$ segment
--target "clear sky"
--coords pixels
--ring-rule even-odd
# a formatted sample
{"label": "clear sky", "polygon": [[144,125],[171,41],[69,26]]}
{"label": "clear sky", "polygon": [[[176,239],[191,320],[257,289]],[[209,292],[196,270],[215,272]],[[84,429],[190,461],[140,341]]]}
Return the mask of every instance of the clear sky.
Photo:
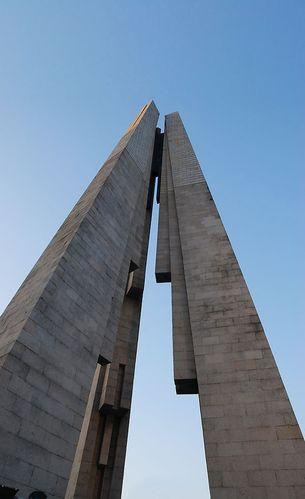
{"label": "clear sky", "polygon": [[[2,311],[53,235],[126,128],[145,102],[153,98],[162,114],[179,111],[191,138],[259,312],[301,426],[305,431],[304,238],[305,86],[305,0],[115,0],[106,2],[90,0],[0,0],[0,166],[1,170],[0,195],[1,236],[0,253],[0,307]],[[175,396],[172,373],[170,285],[155,285],[153,276],[157,213],[155,209],[143,310],[123,499],[205,499],[209,497],[204,463],[198,403],[195,396]]]}

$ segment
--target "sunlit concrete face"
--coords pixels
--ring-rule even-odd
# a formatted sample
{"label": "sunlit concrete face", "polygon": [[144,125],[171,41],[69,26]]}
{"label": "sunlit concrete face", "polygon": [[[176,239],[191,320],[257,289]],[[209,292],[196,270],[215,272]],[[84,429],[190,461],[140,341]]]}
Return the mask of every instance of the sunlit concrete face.
{"label": "sunlit concrete face", "polygon": [[173,319],[174,372],[177,393],[199,393],[200,404],[210,489],[212,499],[234,499],[243,498],[256,499],[305,498],[305,450],[304,441],[256,310],[211,194],[178,113],[166,115],[163,153],[162,176],[156,270],[157,282],[171,281],[172,289]]}
{"label": "sunlit concrete face", "polygon": [[0,484],[27,499],[35,490],[55,499],[117,499],[121,497],[139,327],[155,181],[159,178],[157,198],[160,203],[156,271],[157,282],[172,282],[174,379],[177,394],[199,394],[210,487],[212,499],[258,498],[263,499],[300,499],[305,497],[305,455],[304,442],[257,313],[208,187],[178,113],[166,115],[164,135],[156,127],[159,113],[151,101],[140,112],[49,245],[5,311],[0,320]]}
{"label": "sunlit concrete face", "polygon": [[58,498],[120,497],[123,473],[137,342],[151,213],[151,200],[154,180],[152,165],[158,113],[153,101],[143,108],[55,236],[1,317],[0,350],[0,381],[1,399],[0,422],[0,485],[18,489],[22,497],[27,497],[35,490],[41,490],[49,497]]}

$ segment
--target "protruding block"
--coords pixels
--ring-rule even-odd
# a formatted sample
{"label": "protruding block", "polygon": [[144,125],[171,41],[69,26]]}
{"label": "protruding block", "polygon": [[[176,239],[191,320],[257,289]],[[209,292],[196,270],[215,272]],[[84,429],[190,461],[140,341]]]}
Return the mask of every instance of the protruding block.
{"label": "protruding block", "polygon": [[173,186],[171,163],[169,159],[167,166],[167,180],[168,202],[169,238],[171,274],[172,307],[174,371],[174,378],[177,394],[191,394],[198,393],[197,376],[195,364],[192,334],[189,314],[187,293],[186,289],[182,254],[174,191]]}

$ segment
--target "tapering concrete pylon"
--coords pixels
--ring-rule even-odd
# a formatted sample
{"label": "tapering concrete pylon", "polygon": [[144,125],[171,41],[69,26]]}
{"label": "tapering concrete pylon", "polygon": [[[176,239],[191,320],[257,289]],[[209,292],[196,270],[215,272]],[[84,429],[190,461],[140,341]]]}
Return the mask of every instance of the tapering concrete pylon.
{"label": "tapering concrete pylon", "polygon": [[155,182],[163,167],[157,197],[160,201],[156,273],[158,282],[172,282],[174,375],[177,394],[199,394],[209,479],[212,499],[305,499],[305,456],[304,441],[252,300],[214,202],[178,113],[166,116],[164,136],[156,126],[159,112],[151,101],[140,112],[49,245],[5,311],[0,320],[0,487],[17,488],[22,499],[39,490],[52,499],[120,499],[121,495],[137,345]]}
{"label": "tapering concrete pylon", "polygon": [[148,198],[153,187],[152,163],[158,114],[155,104],[151,101],[142,110],[116,147],[47,248],[1,317],[0,328],[0,485],[18,488],[23,498],[35,490],[41,490],[53,498],[120,498],[136,350],[151,213]]}
{"label": "tapering concrete pylon", "polygon": [[177,393],[199,393],[209,481],[212,499],[288,499],[305,498],[305,447],[303,438],[253,302],[209,189],[178,112],[166,116],[164,138],[156,270],[157,282],[171,281],[172,286],[174,353],[174,374]]}

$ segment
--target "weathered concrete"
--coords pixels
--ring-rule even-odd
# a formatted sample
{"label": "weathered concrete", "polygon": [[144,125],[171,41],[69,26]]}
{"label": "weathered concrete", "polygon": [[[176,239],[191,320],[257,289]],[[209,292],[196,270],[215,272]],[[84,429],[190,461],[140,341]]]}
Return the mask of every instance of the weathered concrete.
{"label": "weathered concrete", "polygon": [[[169,234],[174,233],[169,243],[173,302],[174,354],[174,374],[178,393],[188,393],[187,386],[183,389],[182,374],[189,382],[189,371],[194,362],[198,385],[210,488],[212,499],[237,499],[246,497],[250,499],[300,498],[305,496],[305,444],[256,310],[212,197],[178,113],[166,115],[164,143],[169,148],[164,165],[169,173],[161,197],[158,251],[164,251],[165,218],[169,222]],[[157,254],[157,280],[161,280],[159,274],[162,255]],[[175,273],[175,268],[183,270]]]}
{"label": "weathered concrete", "polygon": [[174,376],[177,393],[199,393],[209,478],[212,499],[300,499],[305,497],[305,453],[304,442],[257,313],[212,197],[178,113],[167,115],[164,135],[157,129],[158,111],[152,101],[143,108],[51,242],[0,319],[0,484],[19,488],[23,498],[38,488],[54,499],[120,499],[121,495],[133,383],[155,180],[159,176],[163,146],[162,174],[157,196],[160,200],[156,271],[157,282],[172,282]]}
{"label": "weathered concrete", "polygon": [[[35,489],[43,489],[51,498],[73,497],[78,481],[78,470],[82,469],[84,442],[79,444],[80,430],[86,435],[84,417],[98,359],[103,358],[112,361],[114,352],[125,340],[127,351],[122,363],[126,362],[125,378],[122,382],[122,403],[130,406],[130,402],[139,313],[134,319],[133,330],[127,331],[131,339],[121,339],[120,324],[131,262],[143,273],[146,260],[143,256],[143,241],[147,199],[151,175],[151,167],[158,112],[152,101],[144,108],[121,140],[49,245],[1,317],[0,330],[0,384],[1,396],[0,427],[0,483],[19,488],[24,495]],[[117,363],[114,358],[110,379]],[[89,498],[86,490],[80,497]],[[87,411],[90,427],[91,413]],[[140,308],[140,301],[138,297],[137,312]],[[73,475],[67,489],[68,479]]]}

